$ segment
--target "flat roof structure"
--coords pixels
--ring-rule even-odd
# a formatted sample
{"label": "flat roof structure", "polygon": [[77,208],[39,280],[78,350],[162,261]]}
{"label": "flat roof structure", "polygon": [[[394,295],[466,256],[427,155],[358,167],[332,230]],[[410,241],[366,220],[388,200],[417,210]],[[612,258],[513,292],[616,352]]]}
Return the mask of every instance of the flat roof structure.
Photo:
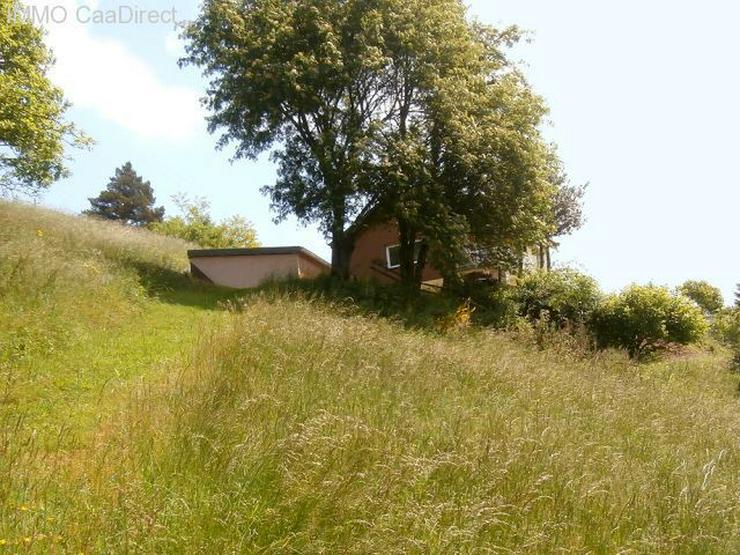
{"label": "flat roof structure", "polygon": [[192,275],[218,285],[239,289],[256,287],[270,279],[311,278],[330,272],[332,265],[303,247],[293,246],[285,247],[238,248],[220,249],[200,249],[188,251]]}

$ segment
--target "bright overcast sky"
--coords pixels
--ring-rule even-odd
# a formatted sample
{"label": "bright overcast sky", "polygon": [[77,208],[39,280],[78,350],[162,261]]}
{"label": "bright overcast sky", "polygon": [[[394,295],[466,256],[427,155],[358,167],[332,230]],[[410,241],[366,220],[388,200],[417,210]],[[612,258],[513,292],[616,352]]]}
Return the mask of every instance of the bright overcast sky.
{"label": "bright overcast sky", "polygon": [[[737,173],[740,83],[738,71],[740,4],[730,1],[679,1],[473,0],[470,13],[493,25],[516,24],[531,31],[533,40],[514,51],[534,86],[551,108],[551,121],[544,132],[558,147],[573,182],[591,182],[586,200],[587,226],[564,241],[555,261],[583,269],[595,276],[606,290],[615,290],[635,281],[675,285],[687,279],[706,279],[722,288],[728,301],[739,279],[740,193]],[[328,258],[329,250],[318,231],[291,223],[273,224],[268,201],[259,194],[259,187],[274,180],[274,168],[268,160],[230,164],[228,153],[214,151],[215,138],[207,134],[198,100],[205,86],[195,70],[176,67],[180,48],[171,24],[78,24],[76,6],[113,9],[127,2],[33,1],[38,6],[65,6],[69,15],[64,23],[50,25],[48,40],[58,58],[53,76],[74,105],[69,116],[98,142],[92,152],[76,152],[71,163],[72,177],[55,185],[43,200],[46,204],[75,212],[87,207],[86,199],[104,188],[115,168],[128,160],[152,184],[159,199],[171,211],[170,196],[178,191],[208,198],[217,218],[239,213],[253,221],[264,245],[302,245]],[[198,5],[192,1],[140,0],[130,5],[161,11],[175,8],[179,19],[193,18]]]}

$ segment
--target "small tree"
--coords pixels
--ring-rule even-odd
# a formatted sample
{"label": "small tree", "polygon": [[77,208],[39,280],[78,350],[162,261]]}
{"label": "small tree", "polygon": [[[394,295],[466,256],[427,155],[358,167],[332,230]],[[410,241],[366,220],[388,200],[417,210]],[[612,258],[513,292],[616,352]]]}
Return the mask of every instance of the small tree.
{"label": "small tree", "polygon": [[96,197],[88,199],[91,205],[91,209],[84,211],[84,214],[110,220],[120,221],[132,226],[144,226],[157,222],[161,222],[164,214],[164,207],[154,207],[155,199],[151,185],[149,181],[144,182],[142,178],[133,170],[131,163],[128,162],[116,170],[114,176],[110,178],[108,186]]}
{"label": "small tree", "polygon": [[555,238],[570,235],[582,227],[586,220],[583,209],[583,200],[589,183],[579,185],[570,183],[567,176],[562,169],[559,159],[554,158],[551,163],[553,167],[553,176],[552,181],[556,188],[556,192],[553,199],[552,208],[553,230],[549,235],[544,250],[546,258],[546,265],[548,270],[552,267],[551,254],[551,248],[555,248],[559,245]]}
{"label": "small tree", "polygon": [[558,188],[553,201],[553,217],[555,221],[555,228],[553,237],[565,236],[570,234],[581,228],[585,222],[585,216],[583,212],[583,198],[587,190],[588,184],[579,185],[568,183],[566,174],[560,173],[554,181]]}
{"label": "small tree", "polygon": [[602,294],[595,280],[591,277],[571,269],[564,269],[550,272],[540,271],[529,273],[520,278],[513,292],[513,298],[518,302],[521,315],[533,321],[546,317],[550,321],[559,326],[574,325],[584,323],[589,319],[601,300]]}
{"label": "small tree", "polygon": [[708,315],[713,315],[720,311],[724,306],[724,299],[720,289],[705,281],[689,280],[678,287],[677,291],[692,300]]}
{"label": "small tree", "polygon": [[735,296],[735,306],[738,308],[740,308],[740,284],[737,284],[737,286]]}
{"label": "small tree", "polygon": [[708,324],[700,309],[686,297],[672,294],[667,288],[650,285],[643,286],[633,285],[617,295],[609,295],[596,310],[589,325],[600,348],[611,347],[625,348],[632,358],[640,358],[654,352],[669,343],[689,344],[698,340],[707,332]]}
{"label": "small tree", "polygon": [[214,222],[209,213],[210,205],[205,199],[199,198],[192,200],[184,195],[175,195],[173,200],[180,210],[180,215],[150,225],[150,229],[161,234],[179,238],[199,245],[203,247],[218,248],[250,248],[259,246],[256,232],[251,223],[241,216],[234,216],[219,223]]}

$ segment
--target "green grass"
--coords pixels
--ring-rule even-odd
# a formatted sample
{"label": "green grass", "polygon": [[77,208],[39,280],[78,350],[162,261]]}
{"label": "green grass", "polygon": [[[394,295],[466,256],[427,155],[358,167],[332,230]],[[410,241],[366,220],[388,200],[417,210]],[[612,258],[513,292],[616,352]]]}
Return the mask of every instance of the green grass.
{"label": "green grass", "polygon": [[20,204],[0,203],[0,293],[4,302],[0,311],[0,358],[3,388],[0,398],[5,413],[22,414],[27,422],[46,427],[67,421],[71,411],[82,411],[95,405],[100,396],[138,376],[151,374],[153,368],[191,346],[198,336],[199,326],[220,300],[232,295],[219,289],[207,289],[187,277],[186,243],[85,218],[73,217]]}
{"label": "green grass", "polygon": [[[726,371],[723,355],[707,353],[636,366],[618,352],[583,358],[552,349],[539,350],[511,334],[472,329],[442,333],[415,326],[411,304],[397,322],[367,314],[361,298],[331,303],[324,283],[316,285],[322,295],[268,290],[243,296],[194,284],[183,273],[185,244],[23,206],[0,204],[0,229],[15,245],[0,247],[0,275],[23,271],[22,283],[4,277],[0,313],[5,391],[0,411],[0,538],[9,552],[112,553],[238,553],[242,552],[413,553],[735,553],[740,551],[740,416],[736,377]],[[77,266],[94,263],[107,278],[78,280]],[[50,282],[47,268],[60,268]]]}

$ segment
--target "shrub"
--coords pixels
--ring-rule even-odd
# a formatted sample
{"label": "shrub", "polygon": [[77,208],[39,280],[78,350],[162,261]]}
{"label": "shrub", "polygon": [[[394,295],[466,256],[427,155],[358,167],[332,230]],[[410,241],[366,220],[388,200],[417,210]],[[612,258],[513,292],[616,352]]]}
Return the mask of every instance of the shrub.
{"label": "shrub", "polygon": [[719,340],[728,345],[740,347],[740,309],[727,309],[718,313],[712,325],[712,334]]}
{"label": "shrub", "polygon": [[518,304],[520,314],[532,322],[538,321],[544,318],[558,327],[577,326],[587,321],[598,304],[602,296],[597,283],[593,278],[571,269],[563,269],[549,272],[541,271],[529,273],[520,278],[513,290],[513,297]]}
{"label": "shrub", "polygon": [[677,288],[677,291],[693,301],[703,310],[710,315],[718,313],[724,306],[724,299],[720,289],[705,281],[689,280]]}
{"label": "shrub", "polygon": [[176,195],[173,199],[181,211],[181,215],[165,219],[164,221],[151,224],[149,228],[156,233],[185,240],[203,247],[218,248],[250,248],[259,246],[256,232],[250,222],[239,216],[234,216],[219,223],[215,222],[209,214],[210,206],[206,200],[202,199],[191,200],[182,195]]}
{"label": "shrub", "polygon": [[594,313],[589,326],[600,348],[613,347],[625,348],[632,358],[640,358],[657,350],[669,343],[690,344],[700,339],[708,329],[708,324],[700,309],[684,296],[672,294],[667,288],[650,285],[643,286],[633,285],[617,295],[610,295],[603,301]]}
{"label": "shrub", "polygon": [[504,284],[478,283],[466,283],[453,294],[458,298],[465,299],[470,302],[474,310],[472,317],[473,322],[478,325],[500,328],[512,327],[516,323],[518,316],[518,305],[514,297],[514,289]]}
{"label": "shrub", "polygon": [[714,337],[729,347],[732,351],[734,356],[732,365],[734,370],[740,371],[740,308],[722,310],[715,316],[711,330]]}

